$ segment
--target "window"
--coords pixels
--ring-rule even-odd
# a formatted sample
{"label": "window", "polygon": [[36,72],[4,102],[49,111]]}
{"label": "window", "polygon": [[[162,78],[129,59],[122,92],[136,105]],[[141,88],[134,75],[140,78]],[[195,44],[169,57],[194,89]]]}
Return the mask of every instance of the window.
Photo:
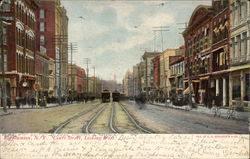
{"label": "window", "polygon": [[45,37],[46,36],[42,35],[40,37],[40,45],[44,46],[45,44]]}
{"label": "window", "polygon": [[240,57],[241,55],[241,38],[239,34],[236,38],[237,39],[236,48],[237,46],[236,50],[237,49],[236,53],[236,57]]}
{"label": "window", "polygon": [[245,61],[247,57],[246,58],[247,52],[247,32],[244,32],[242,35],[242,56],[244,56]]}
{"label": "window", "polygon": [[2,7],[2,11],[5,12],[10,12],[10,3],[8,2],[3,2]]}
{"label": "window", "polygon": [[232,57],[234,60],[235,56],[235,39],[233,38],[231,39],[232,45]]}
{"label": "window", "polygon": [[45,10],[44,9],[40,9],[39,14],[39,18],[44,19],[45,17]]}
{"label": "window", "polygon": [[250,74],[248,73],[246,74],[245,75],[245,93],[244,100],[246,101],[250,101]]}
{"label": "window", "polygon": [[7,28],[5,27],[3,27],[3,45],[7,45]]}
{"label": "window", "polygon": [[[4,50],[4,70],[6,73],[7,69],[7,59],[6,50]],[[2,56],[0,56],[0,60],[2,63]],[[0,72],[2,72],[2,67],[0,67]],[[1,53],[1,52],[0,51],[0,53]]]}
{"label": "window", "polygon": [[45,23],[44,22],[40,22],[40,32],[44,32],[45,30]]}

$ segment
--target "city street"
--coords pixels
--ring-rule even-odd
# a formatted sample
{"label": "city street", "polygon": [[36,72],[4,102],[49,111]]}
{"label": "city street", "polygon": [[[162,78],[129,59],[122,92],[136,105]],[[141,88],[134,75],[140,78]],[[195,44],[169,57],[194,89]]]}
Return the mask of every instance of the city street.
{"label": "city street", "polygon": [[199,133],[212,134],[245,134],[249,133],[248,126],[248,122],[214,117],[198,113],[151,105],[147,104],[141,110],[139,105],[132,101],[124,101],[121,103],[114,102],[106,103],[101,103],[98,101],[91,102],[93,103],[81,104],[81,103],[45,109],[13,109],[7,110],[11,113],[10,115],[0,116],[0,122],[5,124],[0,125],[0,133],[65,133],[126,133],[130,134],[135,133],[162,133],[195,134]]}

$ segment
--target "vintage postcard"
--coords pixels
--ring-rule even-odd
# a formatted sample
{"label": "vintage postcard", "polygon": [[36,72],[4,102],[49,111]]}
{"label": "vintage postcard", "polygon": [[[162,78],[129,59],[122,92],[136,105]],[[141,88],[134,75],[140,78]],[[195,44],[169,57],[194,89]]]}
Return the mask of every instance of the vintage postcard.
{"label": "vintage postcard", "polygon": [[250,0],[244,0],[0,0],[0,155],[1,159],[118,159],[249,159],[249,121],[250,99]]}

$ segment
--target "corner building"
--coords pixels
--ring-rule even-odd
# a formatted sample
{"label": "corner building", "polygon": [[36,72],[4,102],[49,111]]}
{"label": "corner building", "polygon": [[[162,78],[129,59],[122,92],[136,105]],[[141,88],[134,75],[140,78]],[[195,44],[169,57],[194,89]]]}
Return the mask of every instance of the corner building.
{"label": "corner building", "polygon": [[39,6],[37,0],[8,0],[5,4],[1,10],[0,16],[5,18],[8,23],[11,23],[7,27],[7,38],[4,44],[3,43],[3,48],[7,62],[6,75],[7,97],[11,98],[13,104],[16,98],[17,97],[23,98],[26,97],[34,97],[35,95],[33,87],[36,79],[35,74],[35,70],[36,42],[36,13],[35,13]]}
{"label": "corner building", "polygon": [[218,1],[212,1],[212,6],[198,6],[193,13],[191,17],[187,28],[183,34],[185,41],[185,46],[186,48],[184,62],[185,60],[185,88],[189,88],[188,81],[190,76],[191,83],[191,87],[193,94],[195,98],[195,102],[199,104],[206,105],[210,102],[219,106],[228,106],[228,99],[229,81],[228,77],[229,57],[229,28],[230,24],[229,9],[229,4],[228,0],[220,0]]}

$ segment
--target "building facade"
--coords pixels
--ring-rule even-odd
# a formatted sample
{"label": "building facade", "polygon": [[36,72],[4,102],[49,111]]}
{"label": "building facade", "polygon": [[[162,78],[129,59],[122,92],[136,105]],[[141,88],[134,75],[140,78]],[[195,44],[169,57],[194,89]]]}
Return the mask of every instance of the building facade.
{"label": "building facade", "polygon": [[163,51],[160,56],[160,74],[161,72],[160,89],[161,91],[164,95],[164,99],[165,99],[169,98],[169,94],[171,90],[171,85],[168,78],[170,77],[169,57],[171,56],[175,56],[176,54],[176,49],[167,49]]}
{"label": "building facade", "polygon": [[60,89],[61,96],[68,96],[68,90],[67,86],[68,82],[68,67],[67,69],[68,63],[68,19],[66,10],[61,4],[61,0],[55,0],[53,1],[41,1],[39,9],[37,10],[38,20],[37,24],[38,30],[37,47],[41,53],[46,54],[55,61],[55,86],[54,93],[57,97]]}
{"label": "building facade", "polygon": [[143,61],[142,60],[144,67],[145,65],[142,75],[142,79],[143,81],[142,86],[142,90],[146,95],[146,99],[149,99],[149,97],[153,92],[154,85],[153,82],[154,84],[153,73],[153,66],[152,59],[157,56],[161,54],[158,52],[145,52],[142,57]]}
{"label": "building facade", "polygon": [[73,95],[73,97],[77,97],[75,96],[79,95],[83,93],[86,93],[86,83],[85,78],[86,80],[86,74],[84,69],[74,64],[68,64],[68,80],[69,94]]}
{"label": "building facade", "polygon": [[36,95],[38,98],[39,99],[44,99],[42,98],[46,97],[46,100],[49,96],[49,81],[50,83],[49,76],[50,76],[49,71],[49,57],[44,54],[43,54],[38,51],[37,50],[35,61],[36,82],[39,86],[39,89],[36,89],[37,92]]}
{"label": "building facade", "polygon": [[185,68],[187,68],[185,71],[185,87],[191,87],[193,94],[195,98],[195,102],[201,104],[206,104],[211,101],[215,104],[219,106],[228,106],[228,88],[229,82],[228,77],[229,55],[229,25],[230,27],[229,6],[228,1],[212,1],[212,6],[198,6],[193,13],[191,17],[189,22],[188,27],[183,34],[185,41],[185,45],[186,49],[185,54]]}
{"label": "building facade", "polygon": [[184,56],[170,56],[169,62],[170,64],[170,75],[169,79],[171,86],[170,97],[174,95],[178,95],[183,94],[184,88],[184,70],[185,72],[184,65]]}
{"label": "building facade", "polygon": [[24,98],[30,96],[34,96],[34,91],[33,86],[36,80],[35,73],[35,65],[36,47],[35,43],[36,39],[36,11],[39,6],[37,0],[9,0],[2,6],[0,16],[6,19],[6,21],[11,24],[7,26],[5,43],[3,43],[3,47],[2,49],[5,54],[7,64],[6,65],[6,76],[7,95],[11,100],[13,104],[16,98],[17,97]]}
{"label": "building facade", "polygon": [[250,37],[250,1],[246,0],[238,1],[234,0],[230,0],[230,7],[231,15],[230,13],[231,25],[231,29],[230,27],[231,32],[230,41],[231,45],[230,50],[230,56],[231,58],[230,62],[229,77],[229,107],[235,106],[241,109],[249,109],[250,103]]}
{"label": "building facade", "polygon": [[[210,75],[212,71],[211,61],[211,51],[212,39],[211,41],[212,33],[212,24],[211,24],[214,14],[212,6],[203,6],[201,5],[196,8],[193,13],[191,17],[187,28],[183,34],[185,41],[185,54],[184,58],[185,66],[185,76],[184,81],[186,90],[188,90],[191,86],[196,103],[200,103],[204,104],[204,100],[212,89],[209,89]],[[190,85],[189,83],[190,80]]]}

